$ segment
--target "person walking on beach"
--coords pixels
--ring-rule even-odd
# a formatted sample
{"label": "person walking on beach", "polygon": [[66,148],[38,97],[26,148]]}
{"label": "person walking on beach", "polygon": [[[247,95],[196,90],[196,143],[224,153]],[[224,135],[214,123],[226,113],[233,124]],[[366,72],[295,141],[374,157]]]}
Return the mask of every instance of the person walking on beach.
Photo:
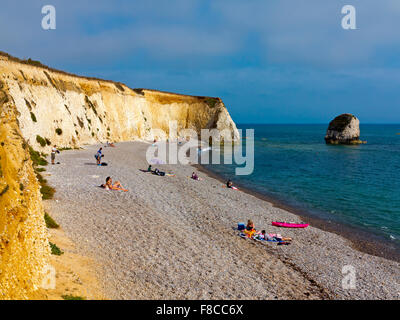
{"label": "person walking on beach", "polygon": [[51,152],[51,162],[53,166],[55,163],[55,161],[56,153],[60,153],[61,152],[57,149],[56,145],[54,145]]}

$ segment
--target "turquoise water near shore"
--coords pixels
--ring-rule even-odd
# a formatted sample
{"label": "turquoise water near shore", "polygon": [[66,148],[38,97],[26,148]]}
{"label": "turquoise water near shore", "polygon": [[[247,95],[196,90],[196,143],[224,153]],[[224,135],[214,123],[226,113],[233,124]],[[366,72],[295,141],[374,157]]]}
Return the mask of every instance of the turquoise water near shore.
{"label": "turquoise water near shore", "polygon": [[235,182],[250,189],[266,195],[318,218],[360,228],[375,235],[382,236],[396,246],[400,245],[400,134],[400,125],[371,125],[365,124],[360,126],[362,140],[366,140],[367,144],[352,146],[330,146],[325,144],[324,137],[328,125],[238,125],[245,137],[245,129],[255,129],[255,171],[249,176],[234,176],[235,165],[204,165],[207,169],[225,178],[230,178]]}

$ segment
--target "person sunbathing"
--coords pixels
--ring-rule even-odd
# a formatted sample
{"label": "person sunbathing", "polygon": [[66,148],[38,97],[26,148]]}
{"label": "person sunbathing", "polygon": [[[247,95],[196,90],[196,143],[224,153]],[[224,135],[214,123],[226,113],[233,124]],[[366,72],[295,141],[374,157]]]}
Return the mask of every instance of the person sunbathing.
{"label": "person sunbathing", "polygon": [[100,186],[108,190],[120,190],[126,192],[129,190],[125,189],[119,181],[117,181],[113,184],[111,176],[106,178],[106,183]]}
{"label": "person sunbathing", "polygon": [[199,182],[200,179],[196,173],[194,172],[193,171],[191,178],[195,180],[198,180]]}
{"label": "person sunbathing", "polygon": [[165,172],[161,171],[157,168],[153,171],[153,174],[160,176],[164,176],[167,174]]}
{"label": "person sunbathing", "polygon": [[107,141],[107,147],[115,147],[115,144],[111,142],[111,143]]}
{"label": "person sunbathing", "polygon": [[268,235],[274,239],[274,240],[281,241],[291,241],[292,239],[293,238],[286,237],[282,237],[282,235],[278,234],[270,234]]}

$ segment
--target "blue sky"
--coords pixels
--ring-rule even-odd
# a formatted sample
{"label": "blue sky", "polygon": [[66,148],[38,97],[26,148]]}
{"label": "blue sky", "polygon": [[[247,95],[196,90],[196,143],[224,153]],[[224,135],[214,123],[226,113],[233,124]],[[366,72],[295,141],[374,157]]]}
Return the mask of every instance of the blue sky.
{"label": "blue sky", "polygon": [[[234,120],[239,123],[326,123],[340,113],[349,112],[359,117],[362,123],[400,123],[400,0],[331,0],[327,1],[315,0],[151,0],[143,1],[89,0],[71,1],[49,0],[6,1],[2,1],[0,16],[0,49],[21,58],[32,58],[53,67],[79,74],[120,81],[134,88],[149,88],[196,95],[218,96],[223,99]],[[41,7],[50,4],[56,7],[57,30],[44,31],[41,27]],[[344,30],[341,26],[341,8],[349,3],[356,8],[357,30]]]}

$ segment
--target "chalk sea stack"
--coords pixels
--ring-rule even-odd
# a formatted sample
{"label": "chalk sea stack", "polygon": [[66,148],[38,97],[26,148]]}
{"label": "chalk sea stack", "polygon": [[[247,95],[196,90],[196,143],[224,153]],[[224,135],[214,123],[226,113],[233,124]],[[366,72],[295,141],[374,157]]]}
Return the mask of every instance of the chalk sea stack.
{"label": "chalk sea stack", "polygon": [[359,119],[351,114],[343,114],[340,115],[330,122],[325,138],[326,144],[343,144],[348,145],[366,143],[360,140],[360,136]]}

